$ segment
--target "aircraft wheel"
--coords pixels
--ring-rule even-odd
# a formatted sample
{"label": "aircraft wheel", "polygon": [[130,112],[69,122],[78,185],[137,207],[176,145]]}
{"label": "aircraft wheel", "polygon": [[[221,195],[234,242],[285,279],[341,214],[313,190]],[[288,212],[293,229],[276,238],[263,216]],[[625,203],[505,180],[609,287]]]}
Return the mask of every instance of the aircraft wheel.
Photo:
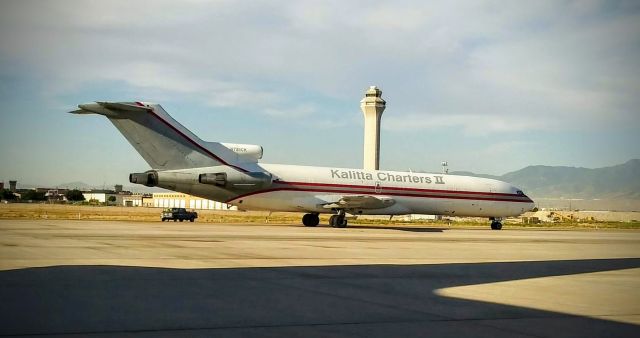
{"label": "aircraft wheel", "polygon": [[502,223],[498,221],[492,221],[491,225],[491,229],[494,230],[501,230],[502,228]]}
{"label": "aircraft wheel", "polygon": [[344,215],[338,215],[335,221],[336,223],[336,227],[340,228],[344,228],[347,227],[347,220]]}
{"label": "aircraft wheel", "polygon": [[347,221],[344,215],[334,215],[329,218],[329,223],[332,227],[341,228],[345,228],[347,225]]}
{"label": "aircraft wheel", "polygon": [[316,214],[305,214],[302,218],[302,222],[304,226],[310,227],[314,227],[318,225],[319,223],[319,216]]}
{"label": "aircraft wheel", "polygon": [[336,221],[337,215],[332,215],[331,217],[330,215],[329,221],[329,225],[332,227],[336,227],[337,225],[336,226]]}
{"label": "aircraft wheel", "polygon": [[194,222],[194,218],[192,218],[188,221],[193,222]]}

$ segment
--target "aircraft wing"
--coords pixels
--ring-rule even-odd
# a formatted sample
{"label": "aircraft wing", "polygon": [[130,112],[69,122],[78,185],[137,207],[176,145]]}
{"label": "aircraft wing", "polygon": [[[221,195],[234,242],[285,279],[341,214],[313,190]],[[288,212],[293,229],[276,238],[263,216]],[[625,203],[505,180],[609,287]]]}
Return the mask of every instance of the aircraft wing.
{"label": "aircraft wing", "polygon": [[322,205],[323,208],[330,209],[380,209],[385,208],[391,206],[395,204],[395,200],[392,198],[384,196],[364,195],[349,195],[340,197],[336,202],[327,203]]}

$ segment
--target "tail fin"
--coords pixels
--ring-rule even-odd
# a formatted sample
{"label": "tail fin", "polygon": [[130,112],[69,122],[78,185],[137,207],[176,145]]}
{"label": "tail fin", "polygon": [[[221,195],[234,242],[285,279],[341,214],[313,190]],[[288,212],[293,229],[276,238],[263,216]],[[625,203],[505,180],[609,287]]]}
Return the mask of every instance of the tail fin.
{"label": "tail fin", "polygon": [[204,142],[186,128],[173,119],[161,106],[157,104],[138,102],[97,102],[79,105],[79,109],[70,113],[81,114],[88,114],[93,113],[106,116],[125,137],[153,169],[163,170],[228,165],[246,173],[246,170],[238,166],[237,154],[220,143],[214,142]]}

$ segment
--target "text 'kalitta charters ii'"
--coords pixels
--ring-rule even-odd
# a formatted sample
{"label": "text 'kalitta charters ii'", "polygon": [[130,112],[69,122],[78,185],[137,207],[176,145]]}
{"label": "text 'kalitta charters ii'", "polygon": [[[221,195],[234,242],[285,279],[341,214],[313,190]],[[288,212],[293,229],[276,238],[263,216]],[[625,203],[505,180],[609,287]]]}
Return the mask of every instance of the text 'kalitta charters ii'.
{"label": "text 'kalitta charters ii'", "polygon": [[341,179],[362,180],[374,181],[375,180],[382,182],[397,182],[423,184],[445,184],[443,176],[435,175],[402,174],[380,171],[374,173],[356,170],[349,170],[331,169],[331,178]]}

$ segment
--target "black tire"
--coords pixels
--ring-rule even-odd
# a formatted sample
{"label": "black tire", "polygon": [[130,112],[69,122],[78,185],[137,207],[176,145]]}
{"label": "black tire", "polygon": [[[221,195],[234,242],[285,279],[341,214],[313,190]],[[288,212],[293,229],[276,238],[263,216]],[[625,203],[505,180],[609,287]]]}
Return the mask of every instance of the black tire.
{"label": "black tire", "polygon": [[347,221],[344,215],[334,215],[329,218],[329,223],[332,227],[341,228],[345,228],[347,225]]}
{"label": "black tire", "polygon": [[346,228],[348,223],[346,218],[343,216],[338,216],[335,221],[336,223],[336,227],[341,228]]}
{"label": "black tire", "polygon": [[167,220],[164,218],[162,218],[161,221],[164,222]]}
{"label": "black tire", "polygon": [[174,218],[173,221],[176,222],[177,222],[177,219]]}
{"label": "black tire", "polygon": [[185,220],[183,219],[178,220],[181,222],[182,222]]}
{"label": "black tire", "polygon": [[502,228],[502,224],[501,222],[493,221],[492,221],[491,225],[491,229],[494,230],[501,230]]}
{"label": "black tire", "polygon": [[193,222],[194,222],[194,218],[192,218],[188,221]]}
{"label": "black tire", "polygon": [[305,214],[302,218],[302,222],[304,226],[310,227],[314,227],[318,225],[319,223],[319,216],[315,214]]}

